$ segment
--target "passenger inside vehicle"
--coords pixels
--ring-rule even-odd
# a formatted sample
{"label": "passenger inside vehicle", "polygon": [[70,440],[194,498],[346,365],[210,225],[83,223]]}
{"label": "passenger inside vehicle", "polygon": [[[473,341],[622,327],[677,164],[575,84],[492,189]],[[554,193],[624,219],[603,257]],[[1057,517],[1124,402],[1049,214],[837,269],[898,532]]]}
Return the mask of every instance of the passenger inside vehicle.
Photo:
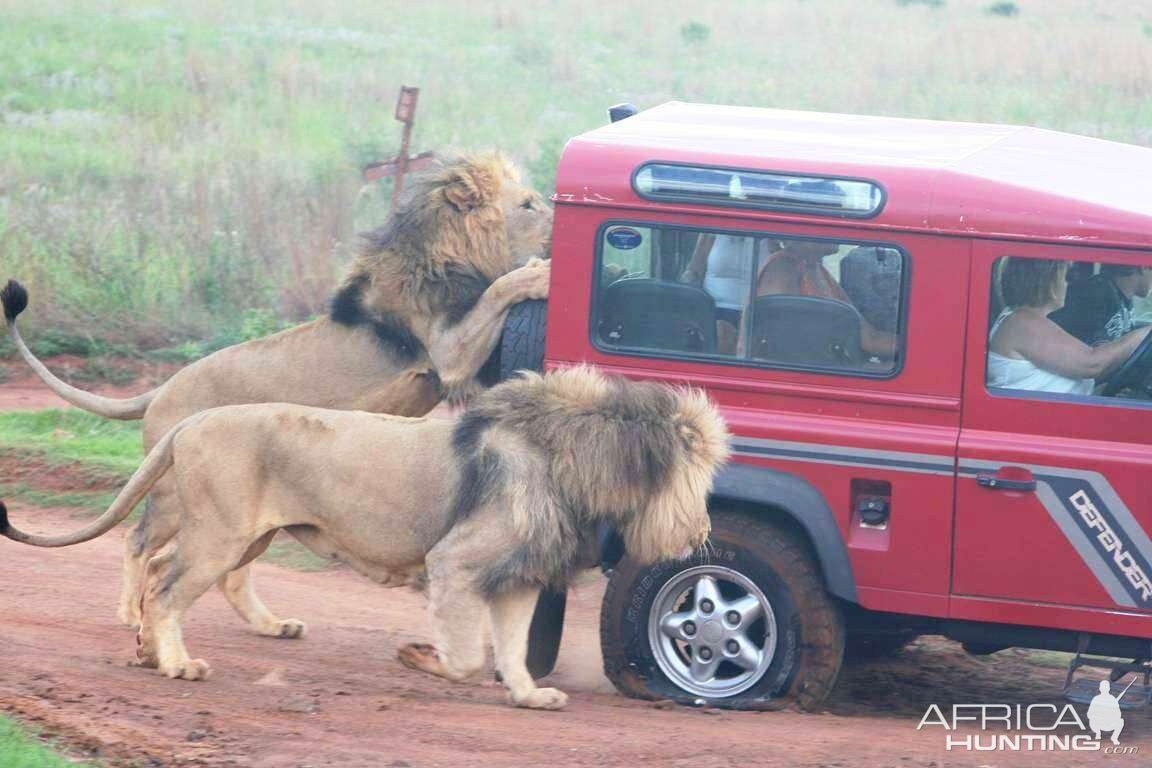
{"label": "passenger inside vehicle", "polygon": [[995,320],[990,330],[986,380],[989,387],[1081,395],[1092,394],[1096,379],[1105,377],[1124,363],[1152,328],[1137,329],[1113,341],[1090,346],[1066,331],[1048,317],[1065,304],[1069,261],[1010,257],[1001,261],[998,280],[1000,295],[1005,308]]}
{"label": "passenger inside vehicle", "polygon": [[[833,299],[854,307],[852,300],[823,264],[823,258],[838,252],[839,244],[832,242],[801,240],[789,240],[763,263],[757,278],[756,296],[781,294]],[[895,359],[899,339],[895,334],[878,329],[861,317],[860,342],[865,353],[887,361]]]}
{"label": "passenger inside vehicle", "polygon": [[600,342],[608,347],[696,354],[790,366],[880,374],[895,371],[899,336],[904,256],[897,249],[872,245],[789,238],[772,234],[693,230],[686,228],[618,224],[604,229],[596,327]]}
{"label": "passenger inside vehicle", "polygon": [[1147,298],[1152,290],[1152,267],[1106,263],[1100,265],[1098,274],[1092,275],[1093,263],[1087,263],[1088,273],[1080,280],[1069,279],[1065,306],[1052,314],[1051,319],[1067,331],[1089,345],[1116,340],[1140,326],[1134,315],[1134,300]]}

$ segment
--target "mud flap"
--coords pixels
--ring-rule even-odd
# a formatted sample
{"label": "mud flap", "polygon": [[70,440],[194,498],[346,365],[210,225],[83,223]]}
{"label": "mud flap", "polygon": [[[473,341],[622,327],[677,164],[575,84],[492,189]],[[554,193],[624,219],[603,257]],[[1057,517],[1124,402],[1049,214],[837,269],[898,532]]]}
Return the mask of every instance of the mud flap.
{"label": "mud flap", "polygon": [[534,679],[543,678],[552,672],[556,663],[561,642],[566,606],[566,591],[545,590],[540,593],[530,628],[527,656],[527,668]]}

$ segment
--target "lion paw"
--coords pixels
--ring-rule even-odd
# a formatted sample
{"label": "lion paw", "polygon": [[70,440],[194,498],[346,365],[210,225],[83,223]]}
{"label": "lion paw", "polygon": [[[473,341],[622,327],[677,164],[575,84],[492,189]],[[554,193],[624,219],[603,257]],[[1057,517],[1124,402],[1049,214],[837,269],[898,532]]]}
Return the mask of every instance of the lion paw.
{"label": "lion paw", "polygon": [[163,667],[162,666],[161,672],[171,679],[183,679],[191,681],[202,680],[207,679],[211,672],[210,666],[204,661],[200,659],[194,659]]}
{"label": "lion paw", "polygon": [[516,270],[517,301],[544,299],[548,297],[550,280],[551,263],[546,260],[539,263],[531,263]]}
{"label": "lion paw", "polygon": [[151,640],[146,638],[142,629],[138,629],[136,636],[137,649],[136,653],[137,659],[132,665],[154,669],[159,667],[159,663],[154,644]]}
{"label": "lion paw", "polygon": [[159,665],[158,657],[154,654],[146,652],[142,649],[137,649],[137,658],[134,662],[130,662],[130,666],[137,666],[150,669],[157,669]]}
{"label": "lion paw", "polygon": [[397,658],[405,667],[438,675],[441,673],[442,666],[436,648],[430,644],[422,643],[411,643],[400,648],[397,653]]}
{"label": "lion paw", "polygon": [[569,700],[567,694],[555,688],[537,688],[526,696],[518,698],[513,696],[512,701],[516,707],[549,710],[558,710],[564,708]]}
{"label": "lion paw", "polygon": [[271,624],[268,628],[258,631],[262,635],[282,639],[296,639],[302,637],[306,631],[306,624],[300,620],[292,619],[286,619]]}

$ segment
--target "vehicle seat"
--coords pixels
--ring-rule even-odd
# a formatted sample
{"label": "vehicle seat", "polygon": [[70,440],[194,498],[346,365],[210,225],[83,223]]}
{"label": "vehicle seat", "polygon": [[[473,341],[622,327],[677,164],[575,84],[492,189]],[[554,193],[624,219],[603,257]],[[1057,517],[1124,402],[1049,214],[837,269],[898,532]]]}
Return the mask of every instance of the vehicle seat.
{"label": "vehicle seat", "polygon": [[697,286],[646,278],[623,278],[603,289],[598,335],[603,343],[615,346],[648,348],[673,351],[714,354],[717,349],[715,301],[708,292]]}
{"label": "vehicle seat", "polygon": [[861,315],[851,304],[835,299],[796,295],[774,294],[759,297],[754,301],[748,352],[754,358],[781,363],[843,367],[859,365],[864,359],[861,343]]}
{"label": "vehicle seat", "polygon": [[860,246],[851,250],[840,262],[840,280],[841,286],[861,315],[876,329],[888,333],[896,333],[899,315],[902,260],[899,254],[891,249],[866,246]]}

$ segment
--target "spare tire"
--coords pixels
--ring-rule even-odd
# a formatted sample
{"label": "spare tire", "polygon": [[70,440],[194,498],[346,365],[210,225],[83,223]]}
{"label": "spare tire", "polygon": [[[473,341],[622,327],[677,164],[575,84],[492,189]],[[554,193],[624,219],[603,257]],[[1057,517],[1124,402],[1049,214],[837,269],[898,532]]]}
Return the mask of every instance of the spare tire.
{"label": "spare tire", "polygon": [[543,371],[544,352],[547,320],[547,300],[530,300],[513,305],[508,311],[501,340],[479,375],[480,381],[487,387],[511,378],[518,370]]}

